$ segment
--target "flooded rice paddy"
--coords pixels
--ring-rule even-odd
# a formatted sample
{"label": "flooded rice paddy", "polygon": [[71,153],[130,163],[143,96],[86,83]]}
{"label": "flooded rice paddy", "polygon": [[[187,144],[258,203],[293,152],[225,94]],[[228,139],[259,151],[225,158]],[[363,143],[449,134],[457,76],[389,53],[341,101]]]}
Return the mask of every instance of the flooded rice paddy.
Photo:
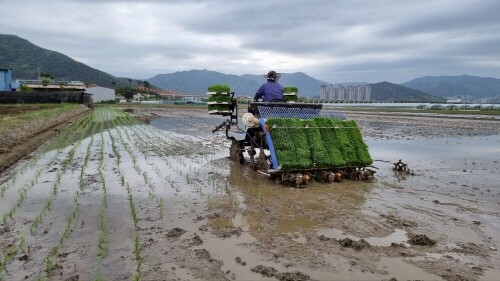
{"label": "flooded rice paddy", "polygon": [[[467,121],[467,126],[455,120],[439,123],[438,119],[406,120],[413,125],[351,115],[360,122],[377,169],[376,178],[373,182],[312,183],[305,189],[287,188],[244,166],[227,160],[229,144],[222,133],[213,135],[210,130],[224,120],[199,110],[165,109],[127,112],[111,108],[98,108],[0,176],[0,280],[390,280],[498,280],[500,275],[500,257],[497,250],[500,245],[500,191],[499,186],[500,137],[496,120],[482,120],[480,128]],[[391,166],[400,159],[409,164],[412,174],[395,173]],[[139,122],[136,116],[147,119],[147,124]]]}

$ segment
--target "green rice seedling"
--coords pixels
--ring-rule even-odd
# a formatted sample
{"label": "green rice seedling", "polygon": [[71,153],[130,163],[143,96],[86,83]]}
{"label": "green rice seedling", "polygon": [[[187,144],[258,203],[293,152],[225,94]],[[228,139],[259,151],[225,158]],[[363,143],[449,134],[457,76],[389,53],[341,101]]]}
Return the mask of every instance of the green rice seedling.
{"label": "green rice seedling", "polygon": [[271,127],[270,131],[279,165],[283,168],[308,168],[312,166],[310,155],[310,150],[307,139],[307,136],[299,119],[295,118],[269,118],[266,123]]}
{"label": "green rice seedling", "polygon": [[126,183],[126,188],[128,196],[129,206],[130,204],[131,214],[133,219],[134,225],[137,229],[138,226],[138,218],[136,209],[135,205],[131,191],[130,187],[128,183]]}
{"label": "green rice seedling", "polygon": [[225,84],[213,84],[208,87],[208,92],[218,92],[216,93],[224,92],[229,93],[230,91],[230,86]]}
{"label": "green rice seedling", "polygon": [[5,183],[1,185],[0,190],[0,198],[4,198],[3,197],[6,191],[10,188],[10,184],[6,183]]}
{"label": "green rice seedling", "polygon": [[313,119],[320,131],[321,135],[321,139],[326,150],[328,154],[329,161],[328,166],[333,167],[339,167],[344,166],[346,162],[343,157],[343,154],[341,153],[337,139],[335,128],[333,128],[329,118],[323,118],[319,117]]}
{"label": "green rice seedling", "polygon": [[115,143],[115,139],[108,128],[107,130],[110,137],[111,141],[112,150],[114,154],[118,160],[117,161],[117,166],[119,169],[120,159],[120,153],[119,153]]}
{"label": "green rice seedling", "polygon": [[226,95],[217,94],[213,95],[210,95],[208,101],[211,102],[231,102],[231,97],[230,95]]}
{"label": "green rice seedling", "polygon": [[302,121],[303,125],[306,129],[303,130],[306,134],[307,138],[310,148],[311,158],[313,166],[322,167],[328,167],[330,164],[327,148],[326,150],[323,140],[322,142],[321,132],[314,120],[310,119]]}
{"label": "green rice seedling", "polygon": [[24,245],[26,241],[24,236],[21,236],[16,244],[11,245],[6,249],[5,254],[0,260],[0,280],[2,279],[4,272],[6,273],[7,272],[6,267],[15,257],[19,251],[20,250],[24,252],[22,248]]}
{"label": "green rice seedling", "polygon": [[103,279],[100,271],[97,268],[93,270],[93,277],[94,275],[93,280],[96,281],[101,281],[105,280]]}
{"label": "green rice seedling", "polygon": [[351,139],[349,137],[346,130],[345,131],[344,121],[337,119],[333,119],[331,118],[329,119],[331,126],[335,128],[333,131],[335,138],[336,143],[338,144],[339,150],[342,154],[345,164],[343,165],[355,165],[358,161],[356,151],[356,149],[353,144]]}
{"label": "green rice seedling", "polygon": [[230,105],[228,104],[212,104],[208,105],[208,111],[215,111],[213,110],[220,111],[229,111],[230,109]]}
{"label": "green rice seedling", "polygon": [[0,260],[0,278],[1,280],[4,273],[5,271],[6,273],[6,266],[14,259],[17,254],[20,249],[21,251],[26,241],[25,237],[21,236],[18,241],[17,244],[13,244],[8,247],[5,252],[5,254]]}
{"label": "green rice seedling", "polygon": [[283,88],[283,92],[286,93],[298,93],[298,88],[294,86],[286,86],[284,87]]}
{"label": "green rice seedling", "polygon": [[165,203],[163,198],[160,198],[158,204],[160,208],[160,218],[162,219],[164,218],[165,210]]}
{"label": "green rice seedling", "polygon": [[343,122],[345,134],[346,134],[355,148],[356,157],[357,161],[352,165],[363,165],[361,166],[372,165],[373,161],[368,151],[368,147],[363,140],[361,133],[355,121],[353,120]]}
{"label": "green rice seedling", "polygon": [[138,233],[137,233],[134,240],[134,252],[137,265],[137,270],[138,272],[142,264],[141,249],[140,238]]}
{"label": "green rice seedling", "polygon": [[53,269],[54,269],[55,265],[55,257],[53,255],[49,254],[45,259],[45,272],[46,274],[50,274]]}
{"label": "green rice seedling", "polygon": [[298,97],[297,92],[298,94],[298,88],[294,86],[285,86],[287,87],[283,87],[284,96],[284,100],[287,102],[296,102],[298,101]]}
{"label": "green rice seedling", "polygon": [[298,100],[298,96],[296,95],[285,95],[284,98],[285,101],[288,102],[297,102]]}
{"label": "green rice seedling", "polygon": [[106,233],[104,232],[102,232],[99,237],[98,245],[99,251],[98,249],[97,257],[100,259],[104,258],[107,254],[109,249],[107,245],[108,238]]}

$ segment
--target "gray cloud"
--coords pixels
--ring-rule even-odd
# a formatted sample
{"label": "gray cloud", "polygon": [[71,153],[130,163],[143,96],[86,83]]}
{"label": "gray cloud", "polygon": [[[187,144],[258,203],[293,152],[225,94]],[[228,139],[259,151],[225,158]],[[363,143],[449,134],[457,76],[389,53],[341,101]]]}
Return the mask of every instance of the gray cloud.
{"label": "gray cloud", "polygon": [[478,1],[469,0],[465,1],[401,1],[395,0],[373,1],[331,1],[327,0],[253,1],[195,1],[59,1],[0,1],[0,9],[7,12],[0,19],[0,33],[16,34],[42,47],[58,51],[89,65],[115,75],[137,78],[147,78],[159,73],[203,68],[234,74],[263,73],[272,68],[284,72],[302,71],[322,80],[334,82],[351,81],[382,81],[403,82],[423,75],[454,75],[465,74],[498,77],[500,66],[500,54],[497,50],[500,42],[500,19],[496,14],[500,9],[500,2],[494,0]]}

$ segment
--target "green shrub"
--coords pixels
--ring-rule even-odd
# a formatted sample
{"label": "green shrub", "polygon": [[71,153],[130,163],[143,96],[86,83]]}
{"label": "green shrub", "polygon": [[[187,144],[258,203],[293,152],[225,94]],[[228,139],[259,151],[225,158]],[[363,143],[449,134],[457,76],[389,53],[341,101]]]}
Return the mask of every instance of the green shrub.
{"label": "green shrub", "polygon": [[215,92],[219,93],[221,92],[225,92],[229,93],[230,92],[230,88],[229,85],[221,84],[214,84],[208,87],[208,92]]}

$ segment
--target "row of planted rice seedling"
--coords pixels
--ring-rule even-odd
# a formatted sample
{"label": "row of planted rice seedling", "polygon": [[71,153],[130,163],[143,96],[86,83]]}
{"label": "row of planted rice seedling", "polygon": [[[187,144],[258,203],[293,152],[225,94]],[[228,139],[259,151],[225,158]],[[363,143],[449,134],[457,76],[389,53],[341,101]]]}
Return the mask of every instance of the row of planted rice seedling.
{"label": "row of planted rice seedling", "polygon": [[32,234],[41,222],[47,211],[51,210],[53,202],[56,198],[58,194],[61,184],[62,176],[65,175],[73,160],[75,155],[76,150],[80,147],[80,145],[85,136],[89,133],[91,128],[88,126],[88,122],[92,116],[92,113],[89,118],[84,120],[85,126],[81,129],[79,134],[75,134],[74,139],[77,141],[69,151],[67,157],[62,161],[61,166],[58,170],[56,174],[56,179],[52,187],[50,196],[46,201],[43,207],[35,218],[30,225],[30,229]]}
{"label": "row of planted rice seedling", "polygon": [[[69,128],[66,132],[59,136],[54,142],[58,142],[60,147],[53,157],[49,160],[47,165],[44,165],[42,169],[35,172],[34,177],[28,183],[30,184],[22,186],[19,190],[19,194],[20,196],[9,212],[9,218],[12,218],[13,214],[18,207],[19,209],[27,196],[27,191],[35,185],[40,174],[54,163],[57,156],[61,154],[62,148],[68,144],[69,135],[75,135],[77,131],[82,125],[84,121],[90,118],[88,115],[87,117]],[[50,210],[52,206],[53,198],[58,191],[56,187],[60,184],[60,180],[62,176],[63,172],[56,174],[55,184],[51,191],[51,194],[36,217],[32,221],[30,228],[31,232],[33,233],[36,227],[36,223],[41,222],[42,214]],[[68,153],[66,157],[61,164],[59,171],[65,171],[69,166],[74,155],[75,145]],[[23,234],[19,239],[19,243],[13,243],[14,247],[16,244],[19,250],[24,250],[20,247],[25,244],[26,239]],[[68,227],[62,232],[62,237],[59,244],[62,244],[62,240],[69,235],[70,231]],[[7,258],[3,258],[2,267],[4,268],[8,265]],[[47,145],[43,151],[44,156],[50,150]],[[75,211],[70,214],[70,224],[76,213]],[[12,247],[9,253],[14,253],[15,251]],[[50,266],[50,258],[48,258],[47,262]],[[36,156],[37,160],[42,156]],[[4,223],[7,222],[4,215]],[[20,169],[21,173],[26,170]],[[6,257],[10,254],[8,253],[5,257]]]}
{"label": "row of planted rice seedling", "polygon": [[283,169],[301,169],[315,167],[330,167],[363,166],[371,165],[372,161],[367,146],[364,142],[360,131],[355,121],[351,120],[347,121],[333,118],[319,117],[313,119],[303,120],[296,118],[269,118],[266,122],[270,127],[270,131],[279,164]]}
{"label": "row of planted rice seedling", "polygon": [[[106,218],[106,211],[108,207],[108,193],[106,185],[106,180],[104,174],[105,167],[104,160],[104,150],[105,140],[103,134],[104,126],[104,122],[100,122],[100,135],[99,156],[97,168],[97,171],[99,175],[99,181],[102,188],[102,200],[101,207],[99,211],[98,220],[98,228],[100,232],[99,234],[97,247],[96,262],[99,263],[107,254],[109,250],[108,243],[108,232]],[[93,271],[93,276],[94,280],[102,280],[101,272],[97,265]],[[118,157],[115,158],[119,161]]]}
{"label": "row of planted rice seedling", "polygon": [[[66,173],[73,160],[76,150],[84,136],[89,132],[90,127],[82,124],[88,124],[88,122],[79,122],[77,127],[80,134],[76,134],[75,130],[65,131],[74,136],[71,139],[78,139],[78,143],[73,146],[69,151],[65,159],[62,161],[61,166],[56,174],[56,177],[49,196],[39,213],[31,222],[30,229],[33,234],[38,225],[42,222],[43,216],[52,209],[52,205],[55,198],[57,196],[58,190],[61,185],[62,176]],[[44,272],[40,273],[37,279],[39,280],[43,280],[45,275],[49,273],[55,267],[55,259],[59,250],[63,245],[64,240],[68,237],[71,232],[73,220],[75,217],[78,210],[78,200],[79,192],[77,191],[74,198],[74,208],[68,217],[64,228],[60,237],[59,243],[55,245],[45,259],[45,268]],[[92,144],[92,139],[88,144],[87,148],[80,174],[79,184],[83,186],[83,179],[82,181],[83,172],[88,162],[91,144]],[[62,146],[65,147],[67,141],[63,141]],[[90,116],[83,120],[90,120]],[[17,204],[18,208],[21,205]],[[56,156],[60,154],[57,152]]]}
{"label": "row of planted rice seedling", "polygon": [[[118,176],[120,186],[126,190],[128,204],[130,209],[130,212],[134,227],[133,242],[133,253],[136,264],[135,271],[133,276],[134,280],[140,280],[140,271],[142,263],[140,236],[138,231],[139,227],[139,218],[138,209],[130,185],[126,180],[125,175],[123,171],[120,167],[121,157],[115,157],[115,161],[114,170]],[[115,111],[110,119],[115,120],[115,126],[118,124],[122,124],[123,120],[118,122],[114,119],[120,120],[116,117],[122,115]],[[117,144],[115,144],[115,137],[113,137],[110,131],[108,131],[112,145],[113,149],[116,150],[117,148]],[[130,148],[127,143],[122,141],[122,137],[120,134],[119,137],[120,141],[126,150]],[[136,164],[136,157],[131,159],[135,159],[133,164],[135,170]],[[95,280],[100,280],[99,275],[95,275]],[[108,122],[113,124],[113,121]]]}
{"label": "row of planted rice seedling", "polygon": [[[33,173],[34,176],[30,179],[27,182],[19,191],[23,195],[37,183],[38,179],[48,168],[54,164],[59,157],[65,147],[70,143],[69,138],[85,123],[83,122],[91,116],[87,116],[71,126],[48,145],[43,148],[41,152],[37,154],[27,163],[18,169],[16,171],[12,177],[6,182],[0,185],[0,199],[4,197],[9,188],[13,186],[17,181],[19,175],[24,175],[29,168],[33,169],[35,165],[40,167]],[[57,149],[53,156],[44,165],[40,165],[39,161],[43,156],[46,157],[49,151]],[[4,224],[5,220],[3,220]]]}
{"label": "row of planted rice seedling", "polygon": [[[131,211],[135,234],[133,239],[131,240],[134,245],[134,254],[137,264],[134,276],[134,280],[140,280],[140,266],[142,263],[139,233],[137,230],[139,220],[136,207],[133,198],[130,186],[126,181],[121,167],[122,157],[120,153],[121,135],[114,136],[117,131],[115,121],[116,112],[104,109],[97,110],[99,117],[99,127],[100,142],[98,154],[97,175],[99,179],[99,183],[102,188],[102,203],[98,215],[98,224],[99,234],[97,243],[96,264],[92,272],[93,280],[105,280],[102,276],[102,268],[99,263],[107,256],[109,249],[109,234],[106,216],[106,211],[108,208],[108,182],[105,177],[106,166],[103,157],[109,153],[104,153],[106,140],[110,143],[111,149],[114,160],[113,169],[117,176],[119,184],[123,187],[127,194],[126,198],[129,202]],[[103,137],[105,132],[107,137]]]}
{"label": "row of planted rice seedling", "polygon": [[[138,165],[139,157],[142,156],[146,161],[148,151],[144,147],[140,148],[138,146],[138,142],[145,142],[141,138],[137,138],[142,134],[136,132],[145,126],[139,124],[135,118],[131,118],[128,114],[121,112],[115,112],[120,117],[115,120],[116,125],[115,130],[117,134],[117,138],[131,160],[133,169],[135,170],[136,174],[142,176],[144,183],[148,189],[148,195],[150,199],[156,202],[160,217],[163,218],[165,214],[165,203],[163,198],[156,193],[156,187],[149,174]],[[139,280],[141,275],[141,267],[143,262],[141,241],[140,236],[137,230],[133,240],[134,246],[133,252],[136,263],[136,269],[134,275],[134,280]],[[120,183],[126,187],[128,195],[128,199],[132,218],[137,229],[138,229],[139,218],[138,211],[130,186],[122,172],[120,170]],[[135,144],[135,148],[140,152],[140,155],[136,154],[133,148],[129,143]]]}
{"label": "row of planted rice seedling", "polygon": [[[127,142],[124,141],[121,131],[117,128],[118,135],[120,140],[126,151],[129,155],[132,160],[134,169],[138,175],[142,176],[144,182],[148,188],[148,196],[153,200],[155,200],[159,210],[160,218],[163,218],[165,214],[165,204],[164,199],[155,192],[156,187],[148,173],[140,168],[137,164],[137,156],[130,147]],[[146,160],[147,158],[146,153],[141,151]]]}
{"label": "row of planted rice seedling", "polygon": [[[79,173],[78,183],[78,187],[75,192],[73,200],[74,202],[73,209],[66,218],[63,230],[60,235],[58,243],[54,245],[44,259],[44,269],[37,275],[37,280],[45,280],[53,271],[56,268],[57,264],[56,260],[63,247],[65,242],[73,231],[74,221],[79,211],[80,205],[79,200],[84,188],[84,183],[83,176],[87,168],[91,152],[91,149],[94,144],[94,136],[96,132],[96,126],[89,126],[90,122],[85,122],[85,126],[81,129],[81,133],[76,145],[74,146],[72,150],[77,148],[85,136],[90,135],[90,139],[86,147]],[[63,168],[59,170],[65,170],[64,166]],[[89,115],[93,118],[93,114]],[[34,232],[33,228],[31,231]]]}
{"label": "row of planted rice seedling", "polygon": [[[37,169],[30,180],[18,190],[18,197],[14,204],[10,208],[9,210],[2,215],[2,223],[5,224],[12,219],[17,209],[21,207],[28,195],[28,191],[32,189],[38,182],[39,177],[51,166],[56,162],[62,152],[62,147],[60,147],[53,157],[48,162],[48,164]],[[56,181],[52,189],[52,193],[51,197],[55,197],[57,195],[57,191],[60,185],[60,179],[63,173],[67,168],[74,155],[74,152],[77,146],[75,145],[72,150],[71,148],[62,163],[62,168],[56,174]],[[87,117],[78,123],[66,134],[56,140],[64,147],[64,146],[68,144],[68,135],[76,134],[77,128],[81,126],[82,123],[90,117]],[[52,200],[51,200],[46,203],[35,220],[35,224],[39,223],[44,213],[51,208]],[[6,190],[0,193],[2,198]],[[62,138],[64,141],[60,141]]]}
{"label": "row of planted rice seedling", "polygon": [[[205,196],[202,189],[203,183],[198,180],[199,175],[199,171],[186,164],[186,159],[173,153],[179,153],[179,149],[182,145],[151,127],[143,125],[134,118],[130,116],[119,119],[123,122],[119,123],[127,126],[123,130],[127,142],[134,143],[136,148],[140,151],[146,161],[150,152],[155,152],[157,156],[162,158],[162,164],[167,165],[166,170],[173,171],[179,176],[178,180],[185,179],[186,183],[200,196]],[[169,175],[163,175],[158,167],[159,162],[154,164],[153,171],[158,177],[155,181],[161,180],[165,181],[164,186],[170,185],[177,193],[180,192],[180,184]],[[150,198],[156,199],[160,213],[160,218],[164,218],[165,207],[164,199],[159,196],[151,194],[152,188],[150,188]],[[142,174],[146,185],[151,187],[153,180],[143,169]],[[197,208],[192,207],[192,203],[181,197],[182,204],[192,212]],[[170,162],[175,159],[175,163]],[[131,134],[128,133],[131,130]]]}
{"label": "row of planted rice seedling", "polygon": [[66,241],[73,230],[74,226],[74,221],[77,215],[80,208],[80,204],[79,201],[81,193],[83,192],[84,186],[83,176],[88,165],[90,154],[91,148],[94,143],[94,138],[95,128],[90,128],[91,137],[89,142],[85,150],[85,155],[83,158],[83,162],[80,171],[78,181],[78,187],[73,198],[74,205],[72,210],[66,218],[65,226],[59,238],[59,242],[55,245],[52,248],[44,260],[45,264],[44,270],[37,275],[37,280],[43,280],[49,275],[53,272],[57,265],[57,258],[61,251],[64,246],[65,241]]}
{"label": "row of planted rice seedling", "polygon": [[[141,189],[136,190],[132,181],[139,177],[123,172],[129,169],[140,177],[137,187],[145,186],[151,201],[162,219],[166,216],[165,201],[161,194],[166,192],[157,188],[170,185],[177,192],[184,181],[197,193],[203,196],[204,182],[200,180],[200,170],[192,167],[193,160],[180,155],[179,148],[183,146],[174,140],[150,127],[143,125],[130,115],[121,111],[103,108],[97,108],[93,113],[62,134],[55,141],[57,145],[47,145],[57,149],[42,169],[35,169],[33,180],[26,179],[26,184],[32,185],[19,195],[20,201],[16,208],[21,207],[23,201],[29,194],[29,189],[38,185],[37,171],[42,174],[56,163],[61,164],[53,175],[53,180],[47,187],[46,200],[39,203],[40,210],[30,220],[29,228],[25,231],[28,238],[20,236],[12,244],[7,253],[0,255],[0,276],[17,252],[21,251],[26,242],[39,244],[41,250],[37,251],[43,259],[43,263],[36,261],[30,262],[34,267],[41,266],[37,280],[51,279],[60,261],[59,254],[72,244],[67,239],[76,239],[73,233],[75,221],[81,214],[81,203],[85,204],[91,197],[95,189],[86,188],[87,183],[95,183],[102,187],[102,203],[97,216],[93,217],[98,220],[95,255],[97,263],[92,274],[93,280],[102,280],[101,272],[104,273],[101,261],[113,250],[110,246],[114,235],[109,231],[106,216],[113,212],[111,206],[114,202],[115,195],[108,200],[108,192],[114,192],[113,179],[107,178],[110,174],[107,170],[111,165],[104,160],[112,159],[116,183],[127,202],[134,228],[131,240],[133,244],[133,255],[136,265],[133,275],[134,280],[141,279],[141,267],[143,262],[141,240],[139,227],[143,205],[138,206],[133,194],[140,195]],[[53,210],[62,210],[59,203],[63,197],[60,192],[62,187],[70,177],[76,182],[72,209],[60,219]],[[11,179],[4,191],[10,195],[10,188],[14,191],[19,180]],[[180,199],[187,209],[195,210],[195,206],[181,195]],[[142,165],[142,163],[156,161],[158,156],[163,159],[159,165]],[[5,224],[13,218],[16,209],[7,212]],[[43,236],[40,230],[41,226],[47,226],[51,234]],[[176,173],[163,175],[159,167],[164,167]],[[98,178],[98,182],[86,181],[86,176]],[[92,164],[92,155],[97,155],[97,167]],[[73,178],[71,175],[71,169],[78,169]],[[40,159],[47,156],[43,154]]]}

